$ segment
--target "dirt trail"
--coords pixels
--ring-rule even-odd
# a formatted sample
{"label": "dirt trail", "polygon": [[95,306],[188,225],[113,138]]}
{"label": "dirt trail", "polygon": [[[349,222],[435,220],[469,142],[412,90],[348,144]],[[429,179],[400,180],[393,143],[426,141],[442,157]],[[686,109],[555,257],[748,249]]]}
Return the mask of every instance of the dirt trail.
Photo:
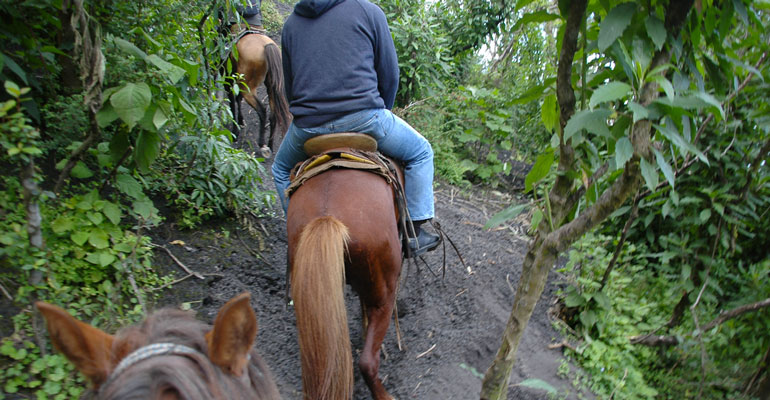
{"label": "dirt trail", "polygon": [[[390,327],[383,346],[388,356],[383,358],[380,373],[388,390],[398,399],[478,399],[482,376],[494,357],[509,314],[527,243],[526,230],[520,221],[489,231],[482,228],[488,218],[512,200],[498,193],[478,189],[463,191],[442,183],[436,190],[436,215],[444,230],[454,241],[469,267],[463,267],[451,248],[447,246],[447,270],[442,279],[442,249],[427,254],[425,263],[405,265],[397,304],[403,348],[399,350],[394,323]],[[207,275],[205,280],[188,279],[174,287],[162,301],[167,304],[187,303],[203,320],[212,321],[219,307],[233,296],[243,291],[250,291],[259,322],[258,347],[272,369],[284,399],[301,399],[301,377],[293,310],[284,306],[286,247],[285,220],[278,208],[256,222],[256,236],[232,222],[211,223],[194,231],[178,231],[168,224],[154,238],[157,244],[165,244],[188,268]],[[579,398],[570,381],[558,377],[557,371],[563,359],[561,350],[548,349],[548,345],[562,340],[552,326],[546,311],[556,287],[549,284],[536,308],[519,349],[516,364],[512,373],[511,384],[517,384],[529,378],[542,379],[560,390],[557,398]],[[362,345],[360,310],[357,298],[348,288],[347,297],[354,361]],[[508,399],[549,399],[544,391],[517,386],[512,386]],[[166,253],[158,253],[155,259],[156,264],[180,277],[185,274]],[[371,398],[360,375],[356,370],[354,399]]]}

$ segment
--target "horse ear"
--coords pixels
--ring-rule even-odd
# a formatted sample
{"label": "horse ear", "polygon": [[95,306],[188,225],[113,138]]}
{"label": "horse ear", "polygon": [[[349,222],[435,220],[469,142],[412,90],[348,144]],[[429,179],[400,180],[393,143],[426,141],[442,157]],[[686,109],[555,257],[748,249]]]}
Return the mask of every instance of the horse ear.
{"label": "horse ear", "polygon": [[213,363],[234,376],[241,376],[249,359],[248,355],[252,348],[257,334],[257,321],[256,316],[250,305],[250,294],[245,292],[228,301],[219,311],[215,320],[213,329],[205,335],[209,350],[209,358]]}
{"label": "horse ear", "polygon": [[114,337],[86,323],[76,320],[65,310],[57,306],[38,301],[34,304],[44,317],[54,347],[66,356],[74,366],[96,386],[104,382],[113,366],[111,362],[111,349],[114,341]]}

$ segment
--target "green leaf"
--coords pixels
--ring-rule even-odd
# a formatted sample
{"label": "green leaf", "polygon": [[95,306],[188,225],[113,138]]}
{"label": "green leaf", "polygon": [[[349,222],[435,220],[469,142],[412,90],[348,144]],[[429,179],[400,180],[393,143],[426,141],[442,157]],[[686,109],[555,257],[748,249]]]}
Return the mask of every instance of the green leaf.
{"label": "green leaf", "polygon": [[103,249],[109,246],[109,236],[106,232],[102,230],[97,228],[98,229],[93,229],[90,233],[88,237],[88,242],[93,246],[98,249]]}
{"label": "green leaf", "polygon": [[661,168],[661,170],[672,188],[674,188],[675,178],[675,174],[671,167],[661,152],[653,148],[653,152],[655,153],[657,165]]}
{"label": "green leaf", "polygon": [[99,212],[88,212],[86,215],[89,221],[91,221],[93,224],[97,226],[101,224],[104,220],[104,216]]}
{"label": "green leaf", "polygon": [[118,190],[127,195],[136,199],[137,199],[143,196],[142,186],[140,184],[134,177],[128,174],[123,173],[119,173],[116,177],[115,181],[115,185]]}
{"label": "green leaf", "polygon": [[110,103],[119,117],[128,125],[129,131],[141,120],[144,115],[145,111],[149,106],[151,102],[152,96],[151,90],[147,84],[142,82],[138,84],[128,83],[116,92],[110,98]]}
{"label": "green leaf", "polygon": [[529,204],[519,204],[511,206],[497,213],[488,220],[483,229],[490,229],[495,227],[518,216],[528,208]]}
{"label": "green leaf", "polygon": [[674,99],[676,95],[675,94],[674,87],[668,79],[662,75],[651,75],[650,79],[658,84],[664,91],[669,99]]}
{"label": "green leaf", "polygon": [[722,108],[720,103],[712,96],[706,93],[698,93],[694,95],[681,96],[674,98],[668,98],[670,97],[656,99],[653,103],[657,103],[671,107],[677,107],[689,110],[699,110],[703,108],[715,108],[722,118],[724,120],[724,111]]}
{"label": "green leaf", "polygon": [[116,133],[112,138],[109,144],[109,151],[112,161],[116,163],[121,160],[130,147],[129,134],[125,131],[121,131]]}
{"label": "green leaf", "polygon": [[184,69],[165,60],[154,54],[147,56],[146,61],[151,63],[157,67],[169,77],[171,83],[175,84],[186,74]]}
{"label": "green leaf", "polygon": [[633,122],[635,123],[641,120],[649,118],[649,113],[648,109],[640,104],[633,101],[630,101],[628,104],[629,109],[633,112]]}
{"label": "green leaf", "polygon": [[681,149],[696,155],[701,161],[709,165],[709,162],[705,155],[691,143],[683,138],[671,125],[674,125],[670,121],[665,125],[659,125],[655,124],[653,125],[659,132],[676,146]]}
{"label": "green leaf", "polygon": [[112,203],[106,203],[101,211],[113,224],[118,225],[121,219],[121,215],[122,213],[120,208],[116,204]]}
{"label": "green leaf", "polygon": [[565,306],[572,308],[584,305],[586,302],[585,298],[579,293],[574,289],[569,291],[568,295],[565,298]]}
{"label": "green leaf", "polygon": [[667,35],[667,32],[664,25],[662,21],[653,15],[649,15],[645,22],[647,33],[652,40],[658,50],[660,50],[665,43]]}
{"label": "green leaf", "polygon": [[612,110],[602,109],[598,109],[596,110],[584,110],[574,114],[567,123],[564,130],[564,139],[565,141],[581,130],[584,129],[591,133],[597,134],[600,136],[610,138],[611,134],[607,126],[606,119],[612,114]]}
{"label": "green leaf", "polygon": [[97,252],[93,253],[89,253],[87,257],[86,256],[86,261],[93,264],[105,267],[113,263],[117,258],[117,257],[110,253],[106,252]]}
{"label": "green leaf", "polygon": [[550,14],[545,10],[537,11],[525,14],[519,19],[511,30],[511,32],[517,31],[519,27],[527,24],[534,23],[540,23],[555,20],[560,18],[559,16],[554,14]]}
{"label": "green leaf", "polygon": [[165,112],[163,111],[161,107],[158,107],[155,112],[153,118],[153,123],[156,129],[160,129],[169,119]]}
{"label": "green leaf", "polygon": [[518,386],[522,386],[535,389],[543,390],[551,394],[556,394],[559,392],[553,386],[546,382],[540,379],[530,378],[517,384]]}
{"label": "green leaf", "polygon": [[541,117],[544,125],[548,132],[553,132],[558,125],[559,119],[558,112],[558,108],[556,95],[552,94],[545,97],[541,109]]}
{"label": "green leaf", "polygon": [[147,59],[147,54],[132,43],[120,38],[114,38],[115,44],[122,50],[143,60]]}
{"label": "green leaf", "polygon": [[538,156],[532,168],[525,178],[525,192],[531,191],[536,183],[546,176],[554,162],[554,150],[551,148]]}
{"label": "green leaf", "polygon": [[629,25],[637,7],[635,3],[627,2],[614,7],[600,24],[600,30],[598,38],[598,44],[599,50],[603,52],[617,40]]}
{"label": "green leaf", "polygon": [[149,171],[149,167],[157,157],[160,151],[160,138],[156,132],[148,131],[142,131],[138,137],[134,154],[134,158],[140,171],[146,173]]}
{"label": "green leaf", "polygon": [[4,87],[7,93],[12,96],[12,97],[17,98],[21,96],[21,91],[19,87],[15,82],[8,80],[4,82]]}
{"label": "green leaf", "polygon": [[25,85],[29,84],[26,73],[24,71],[14,60],[4,54],[0,54],[2,57],[2,63],[6,66],[23,81]]}
{"label": "green leaf", "polygon": [[623,98],[631,91],[631,86],[622,82],[613,81],[601,86],[594,91],[589,102],[589,106],[592,108],[601,103],[612,101]]}
{"label": "green leaf", "polygon": [[75,232],[70,236],[71,240],[79,246],[83,246],[88,239],[89,237],[89,233],[84,231],[77,231],[79,232]]}
{"label": "green leaf", "polygon": [[59,234],[74,229],[74,221],[69,217],[62,217],[60,216],[51,223],[51,227],[54,233]]}
{"label": "green leaf", "polygon": [[703,209],[699,215],[699,218],[702,224],[706,222],[710,219],[711,215],[711,210],[709,209]]}
{"label": "green leaf", "polygon": [[626,163],[633,155],[633,146],[627,136],[623,136],[616,142],[615,146],[615,150],[616,168],[620,169],[624,167]]}
{"label": "green leaf", "polygon": [[533,213],[532,220],[531,218],[530,224],[530,228],[532,231],[536,231],[539,224],[542,220],[544,216],[543,211],[538,208],[536,208]]}
{"label": "green leaf", "polygon": [[78,161],[71,171],[71,175],[76,178],[83,179],[91,178],[94,174],[82,161]]}
{"label": "green leaf", "polygon": [[657,187],[659,179],[657,171],[653,165],[646,161],[643,157],[641,160],[641,172],[643,177],[645,181],[646,186],[654,193]]}
{"label": "green leaf", "polygon": [[106,104],[97,112],[96,117],[97,122],[100,128],[103,128],[109,125],[116,120],[120,118],[114,108],[109,104]]}
{"label": "green leaf", "polygon": [[551,78],[546,79],[543,85],[539,85],[532,87],[519,97],[512,101],[513,104],[522,104],[527,103],[536,99],[540,98],[547,89],[555,82],[555,78],[551,77]]}
{"label": "green leaf", "polygon": [[144,199],[135,201],[133,204],[133,208],[134,212],[146,220],[150,219],[155,215],[157,215],[157,210],[151,200],[146,198]]}

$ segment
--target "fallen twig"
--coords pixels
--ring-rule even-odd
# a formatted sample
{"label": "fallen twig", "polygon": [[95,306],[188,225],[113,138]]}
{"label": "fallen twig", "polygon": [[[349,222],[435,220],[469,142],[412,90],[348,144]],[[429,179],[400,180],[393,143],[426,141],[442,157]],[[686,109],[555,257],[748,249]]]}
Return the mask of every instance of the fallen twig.
{"label": "fallen twig", "polygon": [[437,344],[433,344],[429,349],[422,353],[417,356],[416,355],[416,359],[418,359],[426,355],[432,351],[433,350],[434,350]]}
{"label": "fallen twig", "polygon": [[160,245],[151,244],[152,247],[157,247],[165,250],[172,260],[186,272],[191,275],[199,279],[206,279],[201,274],[191,270],[186,266],[178,259],[177,259],[169,249],[164,246]]}

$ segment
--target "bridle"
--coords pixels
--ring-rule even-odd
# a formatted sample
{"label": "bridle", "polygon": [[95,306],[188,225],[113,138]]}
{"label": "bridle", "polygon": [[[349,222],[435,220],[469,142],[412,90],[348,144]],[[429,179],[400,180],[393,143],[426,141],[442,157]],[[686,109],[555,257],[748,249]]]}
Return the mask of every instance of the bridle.
{"label": "bridle", "polygon": [[110,374],[106,381],[101,386],[100,391],[111,383],[122,373],[128,368],[144,360],[157,356],[172,355],[187,356],[191,355],[205,357],[201,352],[185,345],[170,343],[154,343],[139,348],[131,353],[122,360]]}

